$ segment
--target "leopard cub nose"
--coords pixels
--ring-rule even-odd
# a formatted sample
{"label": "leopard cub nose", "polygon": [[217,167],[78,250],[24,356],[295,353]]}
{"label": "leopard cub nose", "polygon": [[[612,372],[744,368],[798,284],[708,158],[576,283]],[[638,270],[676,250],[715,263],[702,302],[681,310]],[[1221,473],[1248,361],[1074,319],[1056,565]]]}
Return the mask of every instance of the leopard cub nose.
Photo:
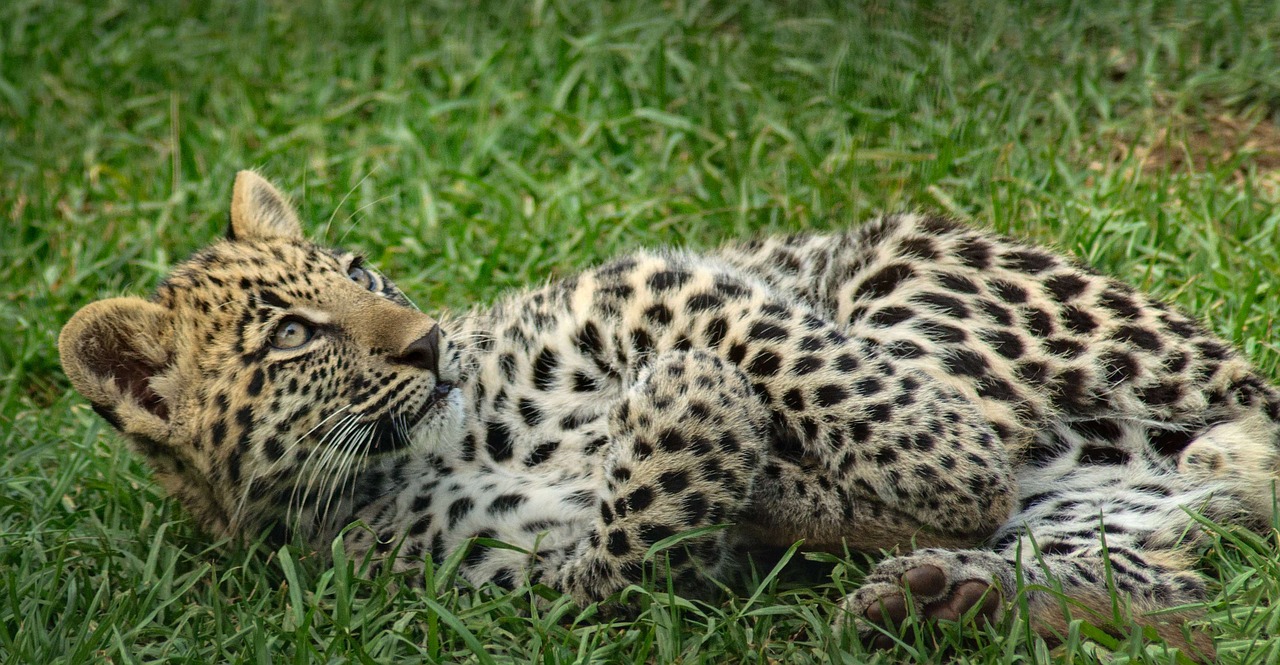
{"label": "leopard cub nose", "polygon": [[430,331],[412,342],[398,354],[390,358],[391,362],[410,366],[438,373],[438,361],[441,332],[438,325],[433,325]]}

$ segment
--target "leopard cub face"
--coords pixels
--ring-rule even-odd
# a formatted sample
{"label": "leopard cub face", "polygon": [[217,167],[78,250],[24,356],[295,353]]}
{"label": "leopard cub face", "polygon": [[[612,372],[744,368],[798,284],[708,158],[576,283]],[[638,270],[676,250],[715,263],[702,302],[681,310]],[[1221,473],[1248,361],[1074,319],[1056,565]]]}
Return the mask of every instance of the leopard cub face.
{"label": "leopard cub face", "polygon": [[80,310],[64,328],[58,341],[63,368],[75,387],[107,421],[123,432],[152,468],[159,483],[213,534],[251,538],[270,528],[277,537],[324,528],[325,522],[340,518],[342,497],[351,492],[361,471],[378,458],[446,447],[461,438],[463,405],[460,390],[462,365],[458,351],[435,320],[417,310],[392,283],[351,253],[326,248],[303,239],[297,215],[277,189],[252,172],[241,172],[235,181],[227,239],[210,245],[174,269],[148,301],[130,296],[97,301]]}

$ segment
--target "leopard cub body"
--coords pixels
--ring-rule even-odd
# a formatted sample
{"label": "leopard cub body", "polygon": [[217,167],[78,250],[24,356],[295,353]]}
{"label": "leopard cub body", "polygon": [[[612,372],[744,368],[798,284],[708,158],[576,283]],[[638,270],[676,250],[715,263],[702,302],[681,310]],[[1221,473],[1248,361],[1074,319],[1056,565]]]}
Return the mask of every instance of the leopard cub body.
{"label": "leopard cub body", "polygon": [[235,181],[229,235],[178,266],[150,300],[117,298],[88,305],[64,329],[59,347],[70,380],[149,462],[159,481],[213,534],[305,539],[320,548],[343,532],[348,553],[406,570],[467,547],[459,573],[473,583],[542,582],[590,603],[642,579],[646,556],[660,541],[706,526],[657,557],[680,589],[692,592],[740,560],[744,548],[804,543],[818,549],[895,550],[842,605],[841,618],[875,642],[887,639],[880,627],[903,619],[911,596],[925,617],[953,619],[972,611],[996,619],[1022,583],[1037,627],[1051,632],[1064,607],[1050,587],[1084,606],[1111,609],[1112,594],[1174,641],[1208,652],[1208,643],[1149,613],[1201,600],[1205,585],[1186,555],[1202,537],[1185,509],[1246,526],[1270,524],[1280,396],[1237,352],[1180,312],[1050,251],[942,219],[913,215],[886,216],[846,232],[766,238],[705,252],[639,252],[459,316],[428,317],[353,254],[308,243],[288,202],[262,178],[245,171]]}

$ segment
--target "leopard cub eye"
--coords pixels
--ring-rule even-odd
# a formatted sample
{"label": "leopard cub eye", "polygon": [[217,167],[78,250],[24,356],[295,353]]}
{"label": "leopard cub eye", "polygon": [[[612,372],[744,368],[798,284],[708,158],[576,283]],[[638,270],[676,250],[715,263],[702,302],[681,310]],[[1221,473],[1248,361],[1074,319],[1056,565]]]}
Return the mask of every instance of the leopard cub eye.
{"label": "leopard cub eye", "polygon": [[368,290],[372,290],[376,286],[372,273],[362,267],[354,264],[348,271],[348,277],[357,284]]}
{"label": "leopard cub eye", "polygon": [[283,350],[295,349],[310,341],[313,335],[313,330],[309,325],[297,319],[290,318],[282,321],[277,325],[272,337],[272,344],[275,348]]}

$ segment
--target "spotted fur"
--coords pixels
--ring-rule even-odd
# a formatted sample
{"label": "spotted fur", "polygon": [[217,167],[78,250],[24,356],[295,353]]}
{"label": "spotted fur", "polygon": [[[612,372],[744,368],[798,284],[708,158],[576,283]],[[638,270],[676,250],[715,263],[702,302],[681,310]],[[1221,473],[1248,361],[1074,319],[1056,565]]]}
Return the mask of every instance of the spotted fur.
{"label": "spotted fur", "polygon": [[[289,203],[258,175],[244,171],[235,181],[229,235],[178,266],[149,300],[118,298],[90,304],[67,324],[59,344],[70,380],[149,462],[159,481],[214,535],[302,538],[321,548],[345,526],[347,553],[407,570],[467,547],[460,574],[473,583],[544,582],[589,603],[642,579],[645,556],[658,542],[699,527],[736,526],[701,531],[668,550],[661,566],[688,592],[735,564],[744,547],[804,542],[813,549],[897,549],[842,606],[853,627],[869,637],[909,594],[943,618],[978,605],[992,619],[1005,611],[972,590],[1012,595],[1021,581],[1061,589],[1068,597],[1108,608],[1114,588],[1138,616],[1204,654],[1212,647],[1148,614],[1202,599],[1205,586],[1186,556],[1203,537],[1184,509],[1247,526],[1269,524],[1277,465],[1277,392],[1236,351],[1184,314],[1049,250],[935,217],[893,214],[842,233],[766,238],[706,252],[640,252],[459,316],[429,317],[356,255],[307,242]],[[1061,604],[1033,588],[1026,604],[1045,631],[1062,622]]]}

